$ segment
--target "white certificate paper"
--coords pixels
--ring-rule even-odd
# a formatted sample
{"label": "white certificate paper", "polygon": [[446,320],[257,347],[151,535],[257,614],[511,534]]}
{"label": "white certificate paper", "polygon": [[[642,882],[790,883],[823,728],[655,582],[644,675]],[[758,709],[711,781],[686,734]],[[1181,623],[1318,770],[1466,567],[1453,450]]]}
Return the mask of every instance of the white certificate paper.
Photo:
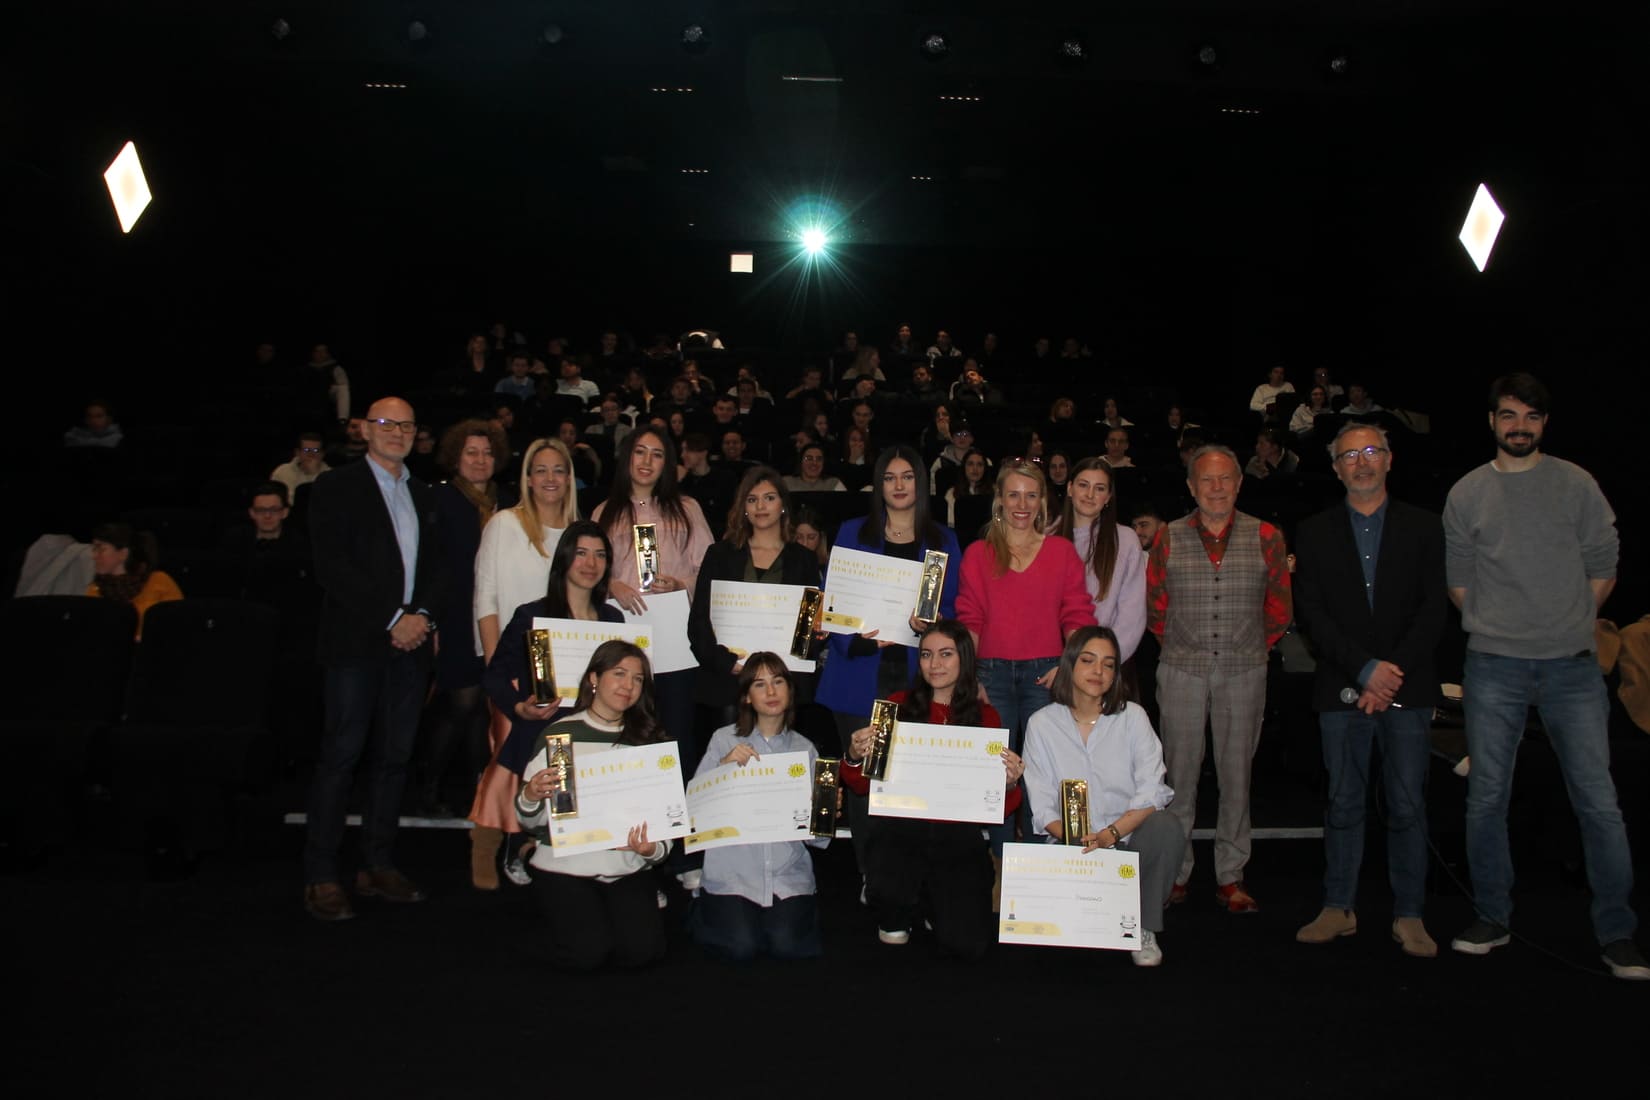
{"label": "white certificate paper", "polygon": [[924,572],[922,563],[837,546],[832,549],[828,567],[822,627],[828,632],[858,634],[876,630],[878,639],[916,648],[919,638],[912,632],[909,621],[914,611]]}
{"label": "white certificate paper", "polygon": [[872,816],[897,817],[1002,824],[1007,771],[1000,755],[1007,746],[1006,730],[904,722],[895,724],[886,779],[869,781],[869,811]]}
{"label": "white certificate paper", "polygon": [[626,624],[634,624],[647,627],[651,631],[652,648],[648,651],[654,675],[698,667],[689,643],[688,626],[691,600],[685,590],[666,593],[641,593],[647,610],[638,616],[620,607],[616,601],[608,601],[624,614]]}
{"label": "white certificate paper", "polygon": [[606,641],[619,640],[634,643],[645,652],[652,653],[652,631],[643,623],[617,623],[534,617],[531,629],[550,631],[552,661],[558,698],[576,700],[583,675],[595,650]]}
{"label": "white certificate paper", "polygon": [[553,857],[624,847],[631,828],[646,823],[649,841],[685,838],[690,829],[677,742],[655,744],[604,748],[580,743],[575,750],[578,815],[549,821]]}
{"label": "white certificate paper", "polygon": [[1114,849],[1098,849],[1085,855],[1080,846],[1013,843],[1004,844],[999,943],[1139,950],[1141,933],[1138,854]]}
{"label": "white certificate paper", "polygon": [[768,650],[780,656],[789,670],[801,672],[814,672],[816,661],[793,657],[790,651],[805,586],[713,580],[710,598],[710,620],[718,642],[742,659],[753,652]]}
{"label": "white certificate paper", "polygon": [[807,840],[811,805],[812,769],[807,751],[767,754],[743,764],[722,765],[694,778],[685,788],[694,831],[683,840],[687,853],[735,845]]}

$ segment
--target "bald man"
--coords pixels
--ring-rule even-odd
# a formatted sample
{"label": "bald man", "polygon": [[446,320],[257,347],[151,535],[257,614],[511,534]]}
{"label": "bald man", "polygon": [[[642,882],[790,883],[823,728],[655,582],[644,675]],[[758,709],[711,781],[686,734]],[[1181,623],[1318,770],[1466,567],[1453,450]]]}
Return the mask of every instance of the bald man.
{"label": "bald man", "polygon": [[347,804],[356,767],[364,752],[369,760],[361,818],[362,862],[354,882],[356,894],[404,903],[421,901],[425,895],[394,866],[393,849],[403,790],[429,671],[436,624],[428,609],[438,605],[437,541],[431,488],[410,475],[405,464],[417,431],[413,408],[401,398],[387,397],[372,404],[365,419],[366,459],[322,474],[311,489],[310,518],[316,576],[325,593],[317,647],[324,670],[325,724],[309,802],[304,860],[306,911],[321,921],[342,921],[355,915],[340,872],[339,857]]}

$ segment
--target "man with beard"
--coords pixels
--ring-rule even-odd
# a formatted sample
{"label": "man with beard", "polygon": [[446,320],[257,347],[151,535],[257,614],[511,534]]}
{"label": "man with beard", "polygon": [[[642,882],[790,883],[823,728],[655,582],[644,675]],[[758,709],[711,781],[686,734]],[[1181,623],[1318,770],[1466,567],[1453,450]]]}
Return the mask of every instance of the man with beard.
{"label": "man with beard", "polygon": [[1548,419],[1549,393],[1541,381],[1517,372],[1495,380],[1489,392],[1489,423],[1498,449],[1492,460],[1464,476],[1449,493],[1444,515],[1447,584],[1469,634],[1463,685],[1470,767],[1466,814],[1466,845],[1478,919],[1452,941],[1454,951],[1482,956],[1508,943],[1513,873],[1507,821],[1516,757],[1530,706],[1536,706],[1563,776],[1580,829],[1593,901],[1592,919],[1604,962],[1617,978],[1650,979],[1650,967],[1633,941],[1637,920],[1629,898],[1634,876],[1627,838],[1609,768],[1608,701],[1595,651],[1595,619],[1616,582],[1618,539],[1613,512],[1590,474],[1570,462],[1542,454],[1540,443]]}

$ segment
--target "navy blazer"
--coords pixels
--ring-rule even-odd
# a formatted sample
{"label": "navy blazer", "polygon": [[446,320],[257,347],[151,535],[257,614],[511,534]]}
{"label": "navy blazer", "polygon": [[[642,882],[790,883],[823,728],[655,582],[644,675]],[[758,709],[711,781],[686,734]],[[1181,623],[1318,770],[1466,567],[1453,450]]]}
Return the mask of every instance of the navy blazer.
{"label": "navy blazer", "polygon": [[[367,457],[325,473],[312,484],[309,517],[316,577],[324,592],[317,648],[322,663],[385,662],[402,653],[390,644],[389,625],[402,605],[404,566],[391,517]],[[411,605],[434,611],[439,607],[443,588],[436,507],[433,490],[415,476],[407,482],[419,518],[420,534]],[[472,645],[466,622],[441,624],[456,645]],[[428,641],[413,654],[428,661],[434,647]]]}
{"label": "navy blazer", "polygon": [[1431,708],[1439,696],[1435,652],[1446,622],[1446,593],[1441,517],[1388,497],[1375,576],[1375,605],[1369,605],[1348,509],[1343,501],[1299,524],[1296,539],[1297,570],[1293,578],[1294,609],[1299,624],[1318,650],[1313,706],[1320,711],[1352,709],[1339,698],[1344,687],[1359,687],[1358,676],[1369,660],[1389,660],[1404,672],[1403,686],[1395,700],[1406,708]]}

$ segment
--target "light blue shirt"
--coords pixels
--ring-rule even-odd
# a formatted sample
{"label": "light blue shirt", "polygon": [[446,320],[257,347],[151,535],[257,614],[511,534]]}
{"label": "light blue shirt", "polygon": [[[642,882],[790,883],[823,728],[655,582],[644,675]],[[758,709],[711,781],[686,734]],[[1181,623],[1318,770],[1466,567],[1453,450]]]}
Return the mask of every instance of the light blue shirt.
{"label": "light blue shirt", "polygon": [[[826,848],[829,838],[810,838],[805,841],[789,841],[716,848],[704,852],[702,887],[709,894],[739,896],[767,908],[777,900],[816,893],[814,867],[805,846]],[[810,740],[793,730],[784,730],[770,739],[754,729],[748,737],[740,738],[731,724],[715,732],[694,776],[714,770],[733,748],[740,743],[750,744],[759,755],[807,751],[810,770],[818,752]]]}
{"label": "light blue shirt", "polygon": [[[403,465],[399,476],[392,474],[369,455],[365,460],[372,471],[393,524],[403,565],[403,586],[402,603],[406,604],[412,602],[420,538],[419,517],[409,489],[410,473]],[[390,625],[400,618],[399,611]]]}
{"label": "light blue shirt", "polygon": [[1046,836],[1046,824],[1064,819],[1059,786],[1064,779],[1085,779],[1088,783],[1090,829],[1102,829],[1133,809],[1166,809],[1175,793],[1167,786],[1160,742],[1143,708],[1130,702],[1118,713],[1099,717],[1085,744],[1069,707],[1056,703],[1036,711],[1027,723],[1024,757],[1024,775],[1036,832]]}

